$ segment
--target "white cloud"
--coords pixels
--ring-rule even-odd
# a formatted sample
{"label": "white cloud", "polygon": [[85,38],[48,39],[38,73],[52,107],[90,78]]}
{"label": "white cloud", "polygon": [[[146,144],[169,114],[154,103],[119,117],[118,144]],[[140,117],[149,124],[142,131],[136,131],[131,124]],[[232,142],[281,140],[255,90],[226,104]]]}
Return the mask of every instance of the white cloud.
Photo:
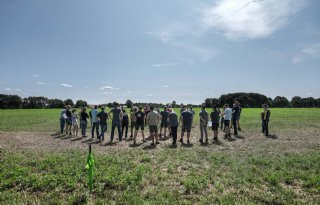
{"label": "white cloud", "polygon": [[170,39],[170,35],[168,31],[150,31],[146,33],[157,38],[164,42],[168,42]]}
{"label": "white cloud", "polygon": [[267,37],[271,35],[282,28],[287,24],[290,17],[302,9],[306,1],[280,0],[282,1],[274,0],[270,0],[266,1],[262,0],[220,0],[212,7],[203,9],[202,14],[202,21],[205,27],[212,28],[222,31],[227,39],[249,38],[250,39]]}
{"label": "white cloud", "polygon": [[20,92],[22,91],[22,90],[18,88],[4,88],[5,91]]}
{"label": "white cloud", "polygon": [[37,74],[33,74],[33,77],[39,77],[39,75]]}
{"label": "white cloud", "polygon": [[163,85],[162,88],[168,88],[170,86],[166,85]]}
{"label": "white cloud", "polygon": [[301,55],[296,55],[292,57],[291,62],[295,64],[296,64],[300,63],[303,59]]}
{"label": "white cloud", "polygon": [[114,87],[110,86],[104,86],[99,89],[101,90],[114,90]]}
{"label": "white cloud", "polygon": [[46,83],[44,82],[39,82],[41,81],[37,82],[36,83],[36,84],[41,85],[46,85]]}
{"label": "white cloud", "polygon": [[320,43],[317,43],[313,44],[303,49],[302,50],[303,53],[307,55],[309,55],[315,57],[320,57]]}
{"label": "white cloud", "polygon": [[86,89],[88,89],[88,86],[86,85],[83,87]]}
{"label": "white cloud", "polygon": [[153,64],[152,66],[157,68],[164,67],[174,66],[180,64],[178,63],[164,63],[160,64]]}
{"label": "white cloud", "polygon": [[61,86],[66,87],[72,88],[73,86],[68,84],[62,83]]}

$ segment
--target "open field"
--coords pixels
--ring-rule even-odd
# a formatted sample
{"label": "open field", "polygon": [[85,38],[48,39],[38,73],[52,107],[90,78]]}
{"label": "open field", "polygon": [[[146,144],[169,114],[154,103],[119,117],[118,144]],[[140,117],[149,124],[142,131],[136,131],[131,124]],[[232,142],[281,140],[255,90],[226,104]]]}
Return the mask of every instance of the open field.
{"label": "open field", "polygon": [[[133,142],[129,141],[117,142],[116,144],[98,143],[85,139],[61,137],[54,135],[59,129],[59,110],[0,110],[0,204],[320,204],[320,109],[271,109],[270,133],[273,137],[267,138],[260,133],[260,109],[243,109],[241,120],[242,131],[239,138],[233,137],[233,141],[223,140],[223,132],[219,133],[221,144],[210,144],[206,146],[202,146],[197,142],[199,138],[198,117],[196,117],[192,134],[192,147],[178,145],[176,149],[170,148],[171,139],[163,139],[160,145],[155,148],[149,147],[149,142],[134,148],[129,146]],[[94,192],[89,195],[87,184],[87,176],[85,167],[88,144],[93,144],[93,153],[96,161]],[[109,140],[110,130],[109,126],[106,140]],[[213,131],[209,130],[211,137]]]}

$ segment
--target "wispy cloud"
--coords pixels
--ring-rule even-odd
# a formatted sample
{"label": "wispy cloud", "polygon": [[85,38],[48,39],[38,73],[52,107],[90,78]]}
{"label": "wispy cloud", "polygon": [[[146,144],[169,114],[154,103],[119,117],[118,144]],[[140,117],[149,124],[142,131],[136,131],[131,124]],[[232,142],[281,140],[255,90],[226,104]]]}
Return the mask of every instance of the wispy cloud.
{"label": "wispy cloud", "polygon": [[18,88],[7,88],[9,87],[3,89],[6,91],[17,92],[21,92],[22,90]]}
{"label": "wispy cloud", "polygon": [[307,55],[309,55],[315,57],[320,57],[320,43],[316,43],[311,45],[310,45],[307,47],[303,49],[302,50],[303,53]]}
{"label": "wispy cloud", "polygon": [[288,22],[289,18],[295,14],[303,8],[305,4],[305,1],[279,0],[270,0],[266,1],[262,0],[239,0],[235,1],[227,0],[218,0],[216,4],[208,8],[203,9],[202,14],[203,15],[202,20],[204,26],[222,31],[226,38],[233,39],[246,38],[251,39],[268,37],[285,26]]}
{"label": "wispy cloud", "polygon": [[155,37],[159,39],[164,42],[168,42],[170,40],[170,36],[169,32],[165,31],[157,30],[159,31],[151,31],[147,32],[147,34]]}
{"label": "wispy cloud", "polygon": [[39,75],[37,74],[33,74],[33,77],[39,77]]}
{"label": "wispy cloud", "polygon": [[169,86],[167,85],[163,85],[162,88],[169,88]]}
{"label": "wispy cloud", "polygon": [[36,84],[41,85],[47,85],[45,84],[47,83],[43,82],[38,81],[37,83],[36,81]]}
{"label": "wispy cloud", "polygon": [[99,89],[101,90],[114,90],[115,88],[111,86],[104,86]]}
{"label": "wispy cloud", "polygon": [[164,67],[168,67],[172,66],[179,65],[179,63],[162,63],[160,64],[154,64],[151,66],[158,68]]}
{"label": "wispy cloud", "polygon": [[306,46],[303,48],[296,54],[291,58],[292,63],[297,64],[301,62],[307,58],[307,57],[320,58],[320,43],[316,43]]}
{"label": "wispy cloud", "polygon": [[63,87],[67,87],[72,88],[73,86],[68,84],[62,83],[61,86]]}

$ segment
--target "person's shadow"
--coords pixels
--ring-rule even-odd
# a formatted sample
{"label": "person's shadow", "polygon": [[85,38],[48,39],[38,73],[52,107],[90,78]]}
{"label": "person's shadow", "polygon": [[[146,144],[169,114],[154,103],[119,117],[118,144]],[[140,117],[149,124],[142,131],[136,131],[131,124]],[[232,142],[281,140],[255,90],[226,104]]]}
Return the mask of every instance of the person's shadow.
{"label": "person's shadow", "polygon": [[143,150],[149,150],[156,149],[156,145],[148,145],[144,147],[143,146]]}
{"label": "person's shadow", "polygon": [[133,143],[128,145],[130,146],[128,147],[134,148],[139,147],[144,143],[134,143],[136,144]]}
{"label": "person's shadow", "polygon": [[183,143],[180,145],[187,148],[189,148],[193,147],[193,144],[191,143],[187,144]]}
{"label": "person's shadow", "polygon": [[276,135],[268,135],[267,138],[274,139],[278,139],[278,136]]}
{"label": "person's shadow", "polygon": [[82,137],[78,137],[78,138],[71,139],[70,141],[78,141],[82,140]]}

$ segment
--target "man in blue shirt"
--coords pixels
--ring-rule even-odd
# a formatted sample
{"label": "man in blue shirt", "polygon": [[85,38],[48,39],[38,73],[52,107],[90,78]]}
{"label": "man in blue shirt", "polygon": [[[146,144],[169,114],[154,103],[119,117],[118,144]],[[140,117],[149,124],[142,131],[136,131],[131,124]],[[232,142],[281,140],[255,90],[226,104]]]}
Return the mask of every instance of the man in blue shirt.
{"label": "man in blue shirt", "polygon": [[93,110],[91,111],[92,119],[92,125],[91,134],[91,138],[94,138],[94,130],[96,130],[97,139],[99,139],[99,120],[97,116],[99,113],[100,112],[96,109],[98,108],[97,105],[95,105]]}

